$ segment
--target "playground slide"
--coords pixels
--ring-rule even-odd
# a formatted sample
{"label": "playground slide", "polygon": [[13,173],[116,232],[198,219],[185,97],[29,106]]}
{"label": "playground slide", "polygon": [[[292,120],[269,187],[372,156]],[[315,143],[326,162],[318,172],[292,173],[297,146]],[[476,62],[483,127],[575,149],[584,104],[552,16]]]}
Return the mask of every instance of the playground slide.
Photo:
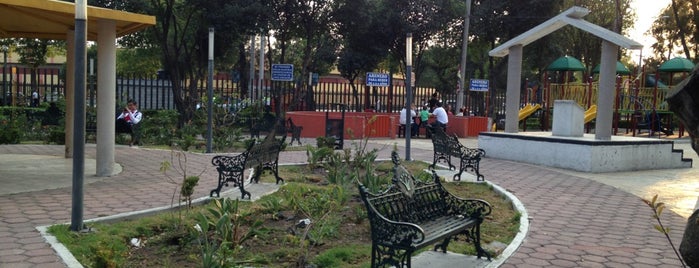
{"label": "playground slide", "polygon": [[596,118],[597,111],[597,107],[596,105],[592,105],[584,114],[584,123],[587,123],[591,121]]}
{"label": "playground slide", "polygon": [[526,106],[520,109],[518,119],[520,121],[528,117],[532,114],[538,110],[542,108],[540,104],[534,104],[536,105],[528,104]]}

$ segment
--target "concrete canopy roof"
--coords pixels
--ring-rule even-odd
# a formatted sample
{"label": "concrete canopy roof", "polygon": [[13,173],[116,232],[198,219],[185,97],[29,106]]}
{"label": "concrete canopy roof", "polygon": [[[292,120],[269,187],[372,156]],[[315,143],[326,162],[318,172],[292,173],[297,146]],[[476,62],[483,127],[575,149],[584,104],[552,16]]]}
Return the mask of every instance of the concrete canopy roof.
{"label": "concrete canopy roof", "polygon": [[624,48],[629,49],[642,49],[643,45],[626,37],[582,19],[582,18],[591,12],[586,8],[574,6],[558,15],[514,38],[490,51],[489,55],[495,57],[503,57],[509,55],[509,48],[518,45],[525,46],[563,27],[567,25],[570,25],[592,34],[602,39]]}
{"label": "concrete canopy roof", "polygon": [[[0,38],[36,38],[58,40],[65,40],[69,31],[74,29],[75,17],[75,3],[51,0],[0,0]],[[90,6],[87,6],[87,12],[88,22],[87,39],[93,41],[97,40],[99,20],[111,20],[116,22],[116,36],[120,37],[146,28],[155,24],[155,17],[151,16]]]}

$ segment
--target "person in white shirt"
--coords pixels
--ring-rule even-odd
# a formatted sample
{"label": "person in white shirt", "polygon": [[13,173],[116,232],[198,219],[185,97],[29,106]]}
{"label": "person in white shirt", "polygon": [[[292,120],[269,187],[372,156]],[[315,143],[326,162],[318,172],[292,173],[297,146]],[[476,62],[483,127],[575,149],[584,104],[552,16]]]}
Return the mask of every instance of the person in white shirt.
{"label": "person in white shirt", "polygon": [[[410,113],[411,129],[411,136],[416,136],[419,130],[419,126],[418,125],[415,121],[415,116],[416,118],[417,114],[415,110],[415,105],[411,105]],[[406,118],[407,112],[406,108],[403,108],[400,113],[399,120],[399,124],[403,126],[407,125],[406,124]]]}
{"label": "person in white shirt", "polygon": [[432,113],[436,120],[433,125],[433,127],[440,127],[444,129],[447,126],[448,122],[448,116],[446,111],[442,106],[442,102],[437,102],[436,107]]}
{"label": "person in white shirt", "polygon": [[117,118],[116,123],[116,133],[129,133],[131,136],[131,140],[128,146],[138,145],[139,141],[138,125],[142,119],[142,114],[137,108],[137,103],[133,100],[128,100],[127,106]]}

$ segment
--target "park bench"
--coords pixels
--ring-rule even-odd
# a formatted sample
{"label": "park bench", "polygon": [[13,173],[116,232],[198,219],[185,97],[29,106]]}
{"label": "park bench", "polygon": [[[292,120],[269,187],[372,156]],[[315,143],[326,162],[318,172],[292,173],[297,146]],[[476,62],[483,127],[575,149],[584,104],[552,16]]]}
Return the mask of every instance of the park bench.
{"label": "park bench", "polygon": [[294,124],[292,119],[288,118],[286,121],[286,132],[290,133],[292,138],[289,145],[293,144],[294,140],[296,140],[297,141],[299,145],[301,145],[300,138],[303,128],[302,126],[298,126]]}
{"label": "park bench", "polygon": [[449,135],[441,128],[428,127],[433,145],[433,163],[430,168],[434,169],[438,161],[443,161],[448,165],[450,170],[455,168],[451,161],[452,156],[460,159],[460,163],[459,172],[453,176],[453,180],[460,180],[461,174],[466,170],[470,170],[474,172],[478,181],[484,181],[484,176],[479,171],[479,164],[481,159],[486,154],[485,150],[478,148],[469,148],[461,144],[456,136]]}
{"label": "park bench", "polygon": [[372,248],[372,254],[371,267],[382,267],[386,265],[396,267],[411,267],[411,255],[417,250],[435,244],[434,250],[441,249],[445,254],[448,245],[453,237],[463,233],[475,246],[478,259],[485,255],[490,261],[490,255],[481,247],[480,232],[480,226],[486,216],[491,213],[492,207],[486,201],[478,199],[467,199],[454,196],[445,189],[436,173],[433,170],[431,181],[422,181],[417,179],[400,164],[398,155],[395,151],[391,154],[394,165],[392,183],[388,188],[376,193],[370,192],[363,184],[359,184],[359,191],[366,208],[371,230]]}
{"label": "park bench", "polygon": [[223,186],[227,186],[231,183],[240,189],[242,195],[241,199],[251,198],[250,192],[246,191],[244,187],[244,171],[250,168],[254,168],[254,172],[251,181],[257,183],[262,172],[267,169],[272,171],[276,179],[277,184],[284,181],[278,174],[278,158],[286,138],[285,134],[278,140],[272,133],[260,142],[253,141],[243,153],[233,156],[220,155],[213,157],[212,162],[218,172],[218,187],[210,191],[210,197],[213,197],[214,193],[220,198],[220,192]]}

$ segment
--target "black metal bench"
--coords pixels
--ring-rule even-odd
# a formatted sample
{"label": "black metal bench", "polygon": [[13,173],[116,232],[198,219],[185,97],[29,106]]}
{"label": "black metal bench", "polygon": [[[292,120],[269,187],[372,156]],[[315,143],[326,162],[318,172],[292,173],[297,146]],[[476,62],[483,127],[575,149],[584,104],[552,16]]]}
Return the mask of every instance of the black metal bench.
{"label": "black metal bench", "polygon": [[462,173],[466,170],[470,170],[475,173],[478,181],[484,181],[484,176],[479,171],[479,164],[481,159],[486,154],[485,150],[478,148],[469,148],[461,144],[456,136],[447,135],[443,129],[438,127],[428,127],[433,146],[433,163],[430,168],[434,169],[438,161],[443,161],[448,165],[450,169],[456,169],[451,160],[452,157],[456,157],[460,159],[460,163],[459,172],[453,176],[453,180],[459,180]]}
{"label": "black metal bench", "polygon": [[454,196],[444,188],[438,176],[433,172],[431,181],[424,182],[416,179],[399,163],[398,154],[394,151],[392,155],[394,166],[394,174],[391,185],[386,189],[377,193],[373,193],[360,183],[359,190],[367,211],[371,227],[372,251],[371,267],[391,266],[396,267],[411,267],[411,255],[418,249],[435,244],[434,250],[441,249],[445,254],[448,245],[453,237],[460,234],[466,235],[473,243],[476,249],[478,258],[485,256],[490,260],[490,256],[480,245],[480,226],[486,216],[491,213],[492,207],[486,201],[478,199],[466,199]]}
{"label": "black metal bench", "polygon": [[286,122],[286,129],[287,133],[291,134],[292,140],[291,138],[290,145],[293,144],[294,140],[296,140],[297,141],[299,145],[301,145],[300,138],[303,128],[302,126],[298,126],[294,124],[292,119],[288,118]]}
{"label": "black metal bench", "polygon": [[215,193],[217,197],[220,197],[220,192],[223,186],[227,186],[231,183],[240,189],[243,200],[247,196],[249,200],[251,197],[250,193],[244,189],[244,171],[249,168],[255,168],[253,176],[250,180],[257,183],[262,172],[266,169],[271,170],[275,177],[277,184],[284,181],[278,174],[278,157],[286,138],[284,134],[279,140],[273,135],[268,135],[261,143],[252,142],[250,146],[241,154],[233,156],[218,155],[212,159],[212,163],[216,168],[218,172],[218,186],[209,193],[211,198]]}

